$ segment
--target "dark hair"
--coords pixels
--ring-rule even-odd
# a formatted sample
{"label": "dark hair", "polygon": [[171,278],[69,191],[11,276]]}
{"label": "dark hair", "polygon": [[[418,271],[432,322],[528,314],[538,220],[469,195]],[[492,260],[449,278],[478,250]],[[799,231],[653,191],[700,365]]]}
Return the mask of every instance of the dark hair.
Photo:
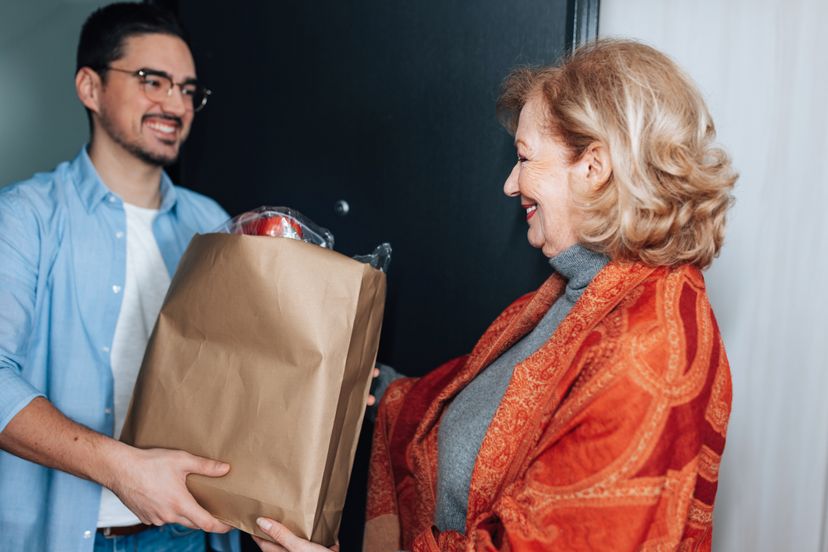
{"label": "dark hair", "polygon": [[89,16],[82,27],[77,50],[76,65],[76,72],[83,67],[89,67],[101,73],[102,78],[105,78],[102,70],[114,61],[120,59],[124,54],[123,49],[125,41],[132,36],[150,34],[163,34],[175,36],[187,43],[187,39],[183,30],[174,14],[158,5],[136,2],[113,3],[98,9]]}

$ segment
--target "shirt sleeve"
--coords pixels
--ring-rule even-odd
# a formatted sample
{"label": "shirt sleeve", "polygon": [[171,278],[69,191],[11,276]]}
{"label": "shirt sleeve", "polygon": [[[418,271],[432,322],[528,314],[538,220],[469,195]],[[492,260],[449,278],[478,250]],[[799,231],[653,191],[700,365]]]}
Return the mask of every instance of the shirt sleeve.
{"label": "shirt sleeve", "polygon": [[226,222],[232,217],[225,211],[223,207],[214,200],[208,198],[208,204],[210,215],[210,231],[214,230],[218,227]]}
{"label": "shirt sleeve", "polygon": [[188,204],[192,210],[193,216],[197,222],[197,231],[203,233],[212,232],[231,218],[228,214],[218,202],[204,195],[193,191],[186,188],[178,187],[179,194],[185,194],[188,200]]}
{"label": "shirt sleeve", "polygon": [[15,415],[35,398],[44,395],[21,376],[21,372],[33,326],[40,252],[40,234],[36,218],[31,208],[17,190],[6,190],[0,196],[0,283],[0,431],[4,430],[6,426]]}

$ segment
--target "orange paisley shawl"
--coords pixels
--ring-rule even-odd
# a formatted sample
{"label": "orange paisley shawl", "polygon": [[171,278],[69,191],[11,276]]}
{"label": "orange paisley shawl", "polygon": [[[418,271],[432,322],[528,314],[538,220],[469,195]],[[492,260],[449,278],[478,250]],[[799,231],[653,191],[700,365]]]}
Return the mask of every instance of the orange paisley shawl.
{"label": "orange paisley shawl", "polygon": [[555,274],[536,291],[514,302],[491,324],[470,355],[448,362],[423,378],[398,380],[387,391],[381,403],[373,440],[364,545],[367,551],[510,550],[622,551],[627,550],[710,550],[713,506],[731,401],[731,382],[727,359],[699,270],[690,266],[652,268],[638,263],[612,261],[598,274],[552,336],[539,350],[514,368],[513,377],[480,447],[470,486],[465,535],[454,531],[439,532],[434,526],[438,426],[445,407],[470,380],[535,326],[564,289],[564,282]]}

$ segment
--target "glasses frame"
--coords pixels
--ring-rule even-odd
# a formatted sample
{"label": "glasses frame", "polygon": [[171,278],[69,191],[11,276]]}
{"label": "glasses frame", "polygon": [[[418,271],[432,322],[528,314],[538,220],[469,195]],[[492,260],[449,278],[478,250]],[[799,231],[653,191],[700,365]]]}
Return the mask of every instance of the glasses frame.
{"label": "glasses frame", "polygon": [[[193,102],[193,112],[199,112],[207,105],[208,97],[212,94],[211,90],[191,80],[178,83],[176,83],[170,75],[162,71],[154,70],[146,68],[142,68],[135,70],[130,70],[109,66],[102,68],[109,71],[114,71],[130,75],[137,78],[143,82],[149,77],[159,77],[167,79],[171,84],[166,93],[166,97],[171,97],[175,87],[178,86],[183,97],[183,86],[188,85],[194,85],[202,90],[203,94],[203,98],[197,107]],[[143,94],[148,95],[145,89]]]}

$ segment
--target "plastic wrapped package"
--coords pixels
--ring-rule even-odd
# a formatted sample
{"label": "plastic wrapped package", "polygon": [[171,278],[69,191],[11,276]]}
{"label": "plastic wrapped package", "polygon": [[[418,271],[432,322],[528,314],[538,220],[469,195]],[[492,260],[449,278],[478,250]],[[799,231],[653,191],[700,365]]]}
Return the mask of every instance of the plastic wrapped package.
{"label": "plastic wrapped package", "polygon": [[[232,218],[215,230],[219,233],[223,233],[279,237],[301,240],[310,243],[329,249],[334,249],[334,236],[329,230],[316,224],[297,210],[285,207],[262,206]],[[365,255],[355,255],[353,259],[368,264],[372,267],[387,273],[390,264],[392,249],[390,244],[386,242],[376,247],[373,252]]]}
{"label": "plastic wrapped package", "polygon": [[216,230],[217,233],[223,233],[253,235],[290,238],[304,241],[332,250],[334,246],[334,236],[329,230],[316,224],[296,210],[286,207],[279,207],[263,206],[256,209],[248,211],[229,220]]}
{"label": "plastic wrapped package", "polygon": [[376,247],[374,251],[370,254],[364,255],[357,255],[352,258],[355,260],[366,263],[383,272],[387,273],[390,264],[392,249],[389,243],[385,242]]}

